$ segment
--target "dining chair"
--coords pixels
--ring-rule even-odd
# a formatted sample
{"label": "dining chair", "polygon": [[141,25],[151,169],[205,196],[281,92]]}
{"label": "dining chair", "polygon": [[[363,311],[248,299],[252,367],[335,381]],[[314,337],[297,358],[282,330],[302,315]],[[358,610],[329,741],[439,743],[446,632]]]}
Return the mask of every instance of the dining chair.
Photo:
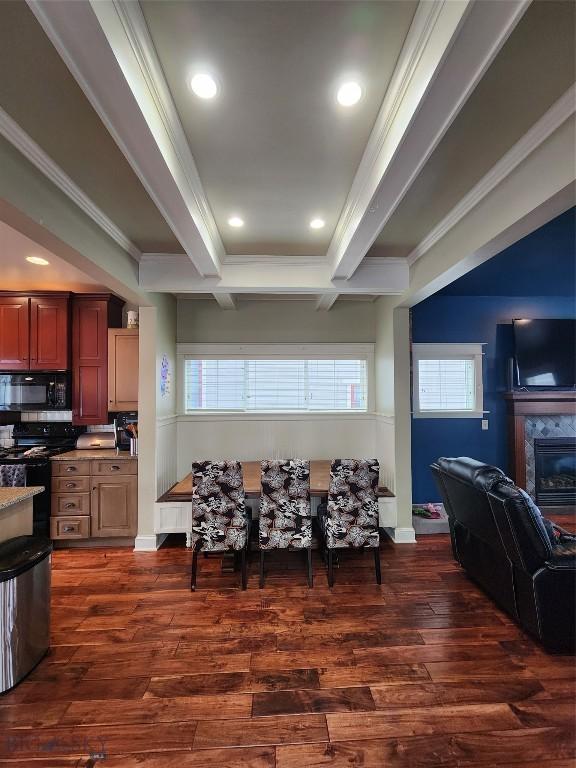
{"label": "dining chair", "polygon": [[329,487],[327,504],[318,508],[318,520],[323,536],[323,542],[327,555],[329,587],[333,587],[333,554],[335,549],[354,548],[372,548],[374,552],[374,561],[377,584],[381,584],[381,573],[379,553],[379,527],[378,503],[376,495],[379,475],[379,462],[375,460],[339,459],[331,462]]}
{"label": "dining chair", "polygon": [[312,540],[312,527],[310,497],[310,462],[302,460],[263,460],[261,464],[261,490],[259,524],[260,570],[260,588],[264,587],[264,567],[265,551],[279,549],[306,550],[307,562],[307,578],[309,587],[313,587],[312,560],[311,546]]}
{"label": "dining chair", "polygon": [[232,550],[241,555],[242,589],[246,589],[247,580],[246,567],[246,552],[249,544],[250,528],[250,520],[246,510],[242,468],[239,461],[203,461],[193,463],[192,525],[191,542],[193,550],[191,581],[191,590],[195,592],[197,574],[198,552],[223,552]]}

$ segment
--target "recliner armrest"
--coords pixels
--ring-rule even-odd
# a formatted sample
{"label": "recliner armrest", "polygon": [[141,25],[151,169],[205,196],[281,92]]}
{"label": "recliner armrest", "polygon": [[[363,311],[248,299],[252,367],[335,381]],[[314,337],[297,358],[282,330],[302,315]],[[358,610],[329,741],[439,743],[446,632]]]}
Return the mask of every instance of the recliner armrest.
{"label": "recliner armrest", "polygon": [[548,569],[553,570],[574,570],[576,573],[576,546],[573,551],[553,552],[551,557],[549,557],[545,564]]}

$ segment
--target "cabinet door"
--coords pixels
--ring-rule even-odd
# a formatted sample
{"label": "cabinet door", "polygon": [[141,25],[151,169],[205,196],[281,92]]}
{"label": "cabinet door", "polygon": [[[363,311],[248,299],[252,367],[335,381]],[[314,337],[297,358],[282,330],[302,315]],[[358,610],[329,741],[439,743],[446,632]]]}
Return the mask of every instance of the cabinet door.
{"label": "cabinet door", "polygon": [[30,363],[29,336],[29,299],[26,297],[0,296],[0,369],[7,371],[29,370]]}
{"label": "cabinet door", "polygon": [[68,307],[68,298],[45,296],[47,297],[33,297],[30,301],[30,370],[66,370],[69,366]]}
{"label": "cabinet door", "polygon": [[110,477],[92,477],[91,522],[91,537],[110,537],[135,536],[137,531],[137,476],[116,476]]}
{"label": "cabinet door", "polygon": [[108,411],[136,411],[138,407],[138,370],[139,354],[138,350],[139,340],[138,329],[109,329],[108,334]]}
{"label": "cabinet door", "polygon": [[72,325],[72,354],[73,358],[72,373],[73,384],[72,389],[73,423],[78,425],[107,423],[107,343],[108,335],[107,300],[76,297],[73,302]]}

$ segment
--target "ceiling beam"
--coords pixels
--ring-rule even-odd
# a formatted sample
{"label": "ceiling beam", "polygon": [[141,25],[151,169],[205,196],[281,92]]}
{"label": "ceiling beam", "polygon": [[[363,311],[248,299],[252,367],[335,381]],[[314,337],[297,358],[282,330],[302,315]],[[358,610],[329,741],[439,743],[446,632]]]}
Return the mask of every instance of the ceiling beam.
{"label": "ceiling beam", "polygon": [[49,3],[38,0],[27,0],[29,6],[183,247],[190,260],[201,275],[208,277],[218,276],[224,249],[194,161],[140,7],[137,2],[103,2],[55,0]]}
{"label": "ceiling beam", "polygon": [[469,0],[446,0],[432,3],[424,2],[419,5],[396,68],[328,250],[333,279],[346,280],[353,274],[476,86],[530,4],[530,0],[511,0],[499,3],[473,2]]}
{"label": "ceiling beam", "polygon": [[214,293],[213,296],[222,310],[237,310],[237,304],[235,299],[233,295],[228,293]]}
{"label": "ceiling beam", "polygon": [[202,278],[185,254],[143,254],[139,267],[139,279],[141,288],[145,290],[183,294],[187,293],[229,294],[238,295],[255,293],[262,294],[337,295],[355,294],[378,295],[401,294],[407,290],[409,282],[409,268],[406,259],[381,257],[366,258],[350,280],[333,282],[330,277],[330,268],[327,262],[311,263],[306,266],[296,263],[263,269],[258,263],[222,264],[220,278]]}
{"label": "ceiling beam", "polygon": [[319,296],[316,305],[316,311],[329,311],[337,300],[339,295],[337,292],[332,294],[324,294]]}

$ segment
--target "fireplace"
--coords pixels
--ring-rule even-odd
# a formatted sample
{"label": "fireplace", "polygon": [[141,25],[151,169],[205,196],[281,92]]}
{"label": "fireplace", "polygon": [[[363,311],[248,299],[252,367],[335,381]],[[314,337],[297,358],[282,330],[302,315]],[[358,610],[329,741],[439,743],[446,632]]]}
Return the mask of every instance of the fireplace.
{"label": "fireplace", "polygon": [[535,482],[536,502],[540,505],[574,505],[576,501],[576,440],[571,438],[534,439],[535,469]]}

